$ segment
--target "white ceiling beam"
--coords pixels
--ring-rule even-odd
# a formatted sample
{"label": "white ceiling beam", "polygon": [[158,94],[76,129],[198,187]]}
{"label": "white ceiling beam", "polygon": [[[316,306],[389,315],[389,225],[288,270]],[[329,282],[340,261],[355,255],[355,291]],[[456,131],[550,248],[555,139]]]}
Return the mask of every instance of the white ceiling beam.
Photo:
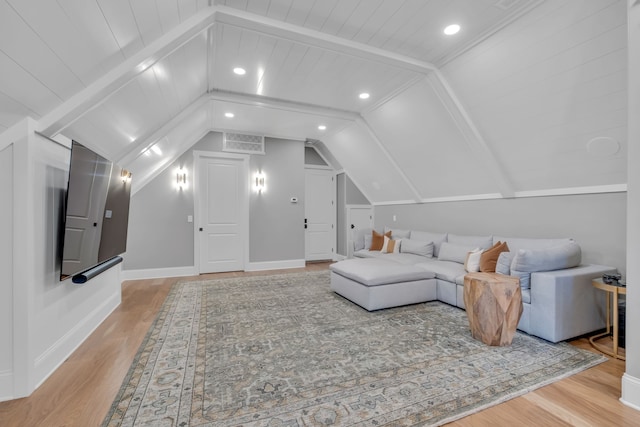
{"label": "white ceiling beam", "polygon": [[197,111],[202,108],[210,108],[208,95],[204,94],[193,102],[178,114],[162,126],[148,135],[138,139],[130,144],[115,157],[115,162],[125,167],[129,165],[153,145],[182,123],[188,117]]}
{"label": "white ceiling beam", "polygon": [[[361,128],[367,132],[377,145],[391,164],[396,171],[401,177],[413,194],[415,203],[421,203],[422,197],[417,189],[398,164],[374,131],[368,123],[365,118],[359,118],[356,122]],[[370,202],[373,199],[369,199]]]}
{"label": "white ceiling beam", "polygon": [[427,73],[437,68],[433,64],[350,40],[262,16],[224,6],[216,6],[216,22],[234,26],[299,43],[388,65],[420,73]]}
{"label": "white ceiling beam", "polygon": [[515,191],[512,182],[505,169],[500,163],[495,155],[481,134],[473,121],[461,102],[457,97],[454,91],[439,70],[437,70],[427,75],[427,80],[440,100],[443,106],[447,111],[462,134],[471,150],[478,156],[479,161],[483,162],[486,168],[492,176],[503,198],[511,198],[515,197]]}
{"label": "white ceiling beam", "polygon": [[202,10],[159,38],[136,54],[119,65],[43,117],[38,122],[38,131],[49,136],[54,136],[58,134],[88,112],[100,105],[120,89],[149,68],[191,40],[199,34],[214,24],[216,15],[215,8],[208,8]]}
{"label": "white ceiling beam", "polygon": [[214,100],[267,108],[310,114],[330,118],[334,118],[355,121],[361,118],[360,114],[356,112],[310,104],[261,96],[227,91],[213,90],[208,93],[213,101]]}

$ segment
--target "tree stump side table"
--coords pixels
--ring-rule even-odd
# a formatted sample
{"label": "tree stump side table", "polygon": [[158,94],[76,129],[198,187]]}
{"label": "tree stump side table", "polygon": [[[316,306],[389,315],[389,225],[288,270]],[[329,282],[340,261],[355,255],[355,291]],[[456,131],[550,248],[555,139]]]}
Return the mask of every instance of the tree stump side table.
{"label": "tree stump side table", "polygon": [[464,301],[471,331],[473,338],[491,346],[507,346],[511,344],[519,321],[523,312],[522,297],[519,278],[495,273],[468,273],[464,279]]}

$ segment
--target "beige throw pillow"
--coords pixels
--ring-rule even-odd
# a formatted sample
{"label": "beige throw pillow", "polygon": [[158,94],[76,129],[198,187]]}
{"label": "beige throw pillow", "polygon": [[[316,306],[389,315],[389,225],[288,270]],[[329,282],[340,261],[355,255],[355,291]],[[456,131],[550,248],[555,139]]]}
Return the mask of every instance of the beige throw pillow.
{"label": "beige throw pillow", "polygon": [[401,239],[397,239],[395,240],[391,239],[385,235],[384,236],[384,241],[383,245],[381,249],[381,252],[386,253],[399,253],[400,251],[400,247]]}
{"label": "beige throw pillow", "polygon": [[480,261],[482,253],[483,253],[483,249],[475,249],[472,251],[468,252],[465,260],[464,267],[467,272],[480,272]]}

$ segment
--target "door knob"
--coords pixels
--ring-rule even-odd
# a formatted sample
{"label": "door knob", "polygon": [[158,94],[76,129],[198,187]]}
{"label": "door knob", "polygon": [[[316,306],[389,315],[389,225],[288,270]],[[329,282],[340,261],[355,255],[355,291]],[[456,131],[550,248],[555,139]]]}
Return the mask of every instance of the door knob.
{"label": "door knob", "polygon": [[203,229],[202,226],[201,228],[200,226],[199,231],[201,231],[202,233]]}
{"label": "door knob", "polygon": [[350,228],[353,229],[355,228],[355,225],[353,224],[352,223]]}

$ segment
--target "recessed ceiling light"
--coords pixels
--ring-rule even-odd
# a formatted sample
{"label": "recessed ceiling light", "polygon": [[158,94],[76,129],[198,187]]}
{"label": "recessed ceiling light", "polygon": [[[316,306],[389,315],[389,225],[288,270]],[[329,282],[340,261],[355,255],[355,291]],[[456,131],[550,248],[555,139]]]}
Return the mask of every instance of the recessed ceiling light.
{"label": "recessed ceiling light", "polygon": [[226,112],[225,115],[225,117],[229,118],[233,118],[235,116],[234,113],[228,112]]}
{"label": "recessed ceiling light", "polygon": [[318,129],[322,131],[326,130],[327,126],[326,128],[326,125],[320,125],[319,124]]}
{"label": "recessed ceiling light", "polygon": [[368,99],[370,96],[370,94],[365,92],[361,93],[359,95],[360,100],[361,99]]}
{"label": "recessed ceiling light", "polygon": [[237,67],[233,69],[233,72],[238,75],[244,75],[246,74],[246,70],[245,69],[240,67]]}
{"label": "recessed ceiling light", "polygon": [[151,147],[151,149],[154,153],[158,155],[162,155],[162,152],[160,148],[155,145]]}
{"label": "recessed ceiling light", "polygon": [[448,26],[444,29],[444,33],[447,35],[453,35],[459,32],[461,28],[460,25],[456,24],[453,24]]}

